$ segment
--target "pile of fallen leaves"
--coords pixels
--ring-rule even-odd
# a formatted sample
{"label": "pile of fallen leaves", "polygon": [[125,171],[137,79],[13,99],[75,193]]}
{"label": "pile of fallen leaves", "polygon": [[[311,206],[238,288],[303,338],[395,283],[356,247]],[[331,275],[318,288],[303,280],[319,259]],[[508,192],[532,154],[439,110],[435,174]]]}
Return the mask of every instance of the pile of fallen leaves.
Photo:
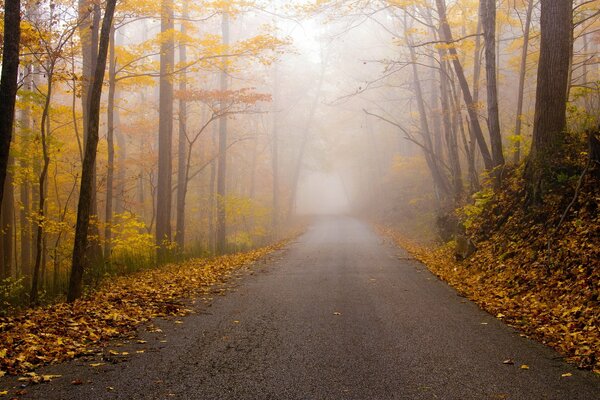
{"label": "pile of fallen leaves", "polygon": [[71,304],[63,303],[30,310],[15,316],[0,318],[0,375],[24,373],[45,364],[63,361],[92,352],[109,339],[131,334],[139,325],[157,317],[184,315],[190,312],[181,300],[211,292],[216,284],[224,283],[236,272],[250,265],[273,251],[282,247],[284,243],[240,254],[224,256],[210,260],[197,259],[108,280],[97,290],[86,297]]}
{"label": "pile of fallen leaves", "polygon": [[600,186],[592,176],[587,179],[563,223],[559,224],[562,214],[574,197],[573,183],[548,196],[542,207],[526,207],[521,175],[515,170],[503,183],[480,214],[473,218],[467,232],[477,249],[473,255],[462,261],[456,260],[454,242],[440,247],[428,248],[411,241],[391,228],[380,229],[430,268],[432,272],[492,314],[529,335],[554,348],[582,369],[593,369],[600,374],[600,215]]}

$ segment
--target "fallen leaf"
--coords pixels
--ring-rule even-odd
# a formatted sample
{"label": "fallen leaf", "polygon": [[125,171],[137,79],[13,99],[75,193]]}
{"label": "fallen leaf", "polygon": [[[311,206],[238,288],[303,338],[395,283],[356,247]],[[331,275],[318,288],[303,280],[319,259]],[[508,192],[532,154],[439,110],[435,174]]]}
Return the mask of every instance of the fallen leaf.
{"label": "fallen leaf", "polygon": [[91,363],[90,366],[93,367],[98,367],[106,364],[104,363]]}
{"label": "fallen leaf", "polygon": [[498,313],[496,316],[496,318],[500,319],[505,318],[505,315],[501,313]]}
{"label": "fallen leaf", "polygon": [[571,377],[572,375],[572,373],[565,373],[560,376],[562,377]]}
{"label": "fallen leaf", "polygon": [[510,359],[507,359],[503,361],[503,364],[510,365],[514,365],[514,360]]}
{"label": "fallen leaf", "polygon": [[338,316],[342,314],[339,312],[334,312],[333,314]]}
{"label": "fallen leaf", "polygon": [[524,364],[520,366],[521,369],[528,370],[530,369],[528,365]]}
{"label": "fallen leaf", "polygon": [[9,393],[8,390],[2,390],[4,391],[0,391],[0,396],[4,396],[8,394]]}
{"label": "fallen leaf", "polygon": [[79,379],[76,379],[70,382],[72,383],[70,384],[75,385],[82,385],[83,383],[83,381]]}

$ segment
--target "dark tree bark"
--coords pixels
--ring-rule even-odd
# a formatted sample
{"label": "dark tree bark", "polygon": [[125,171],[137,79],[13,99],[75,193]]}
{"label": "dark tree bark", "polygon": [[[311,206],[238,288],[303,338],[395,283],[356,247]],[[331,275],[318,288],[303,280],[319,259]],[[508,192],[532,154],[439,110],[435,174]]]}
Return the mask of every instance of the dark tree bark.
{"label": "dark tree bark", "polygon": [[[173,87],[172,78],[174,66],[175,50],[172,36],[167,40],[161,41],[160,69],[159,96],[159,131],[158,135],[159,149],[156,213],[156,243],[158,247],[157,253],[159,261],[163,261],[167,258],[169,251],[166,245],[172,240],[171,223],[172,195],[172,146],[173,124]],[[172,32],[174,28],[173,13],[173,0],[161,0],[161,32]]]}
{"label": "dark tree bark", "polygon": [[[31,249],[32,245],[31,240],[32,225],[29,219],[31,206],[31,192],[30,183],[27,179],[23,179],[20,185],[20,199],[21,206],[19,211],[20,253],[20,273],[25,279],[24,287],[28,287],[31,275]],[[20,118],[21,134],[22,140],[20,144],[21,151],[25,153],[27,150],[31,127],[31,110],[29,106],[25,106],[21,112]],[[24,89],[27,93],[31,92],[33,83],[32,76],[32,66],[28,63],[24,70]],[[21,157],[20,162],[20,168],[27,169],[30,164],[30,160],[26,157]]]}
{"label": "dark tree bark", "polygon": [[485,49],[486,71],[487,104],[488,112],[488,126],[492,155],[493,166],[497,167],[505,164],[503,152],[500,125],[498,99],[496,53],[496,0],[481,0],[481,17],[484,35]]}
{"label": "dark tree bark", "polygon": [[90,91],[90,101],[88,126],[89,128],[82,168],[80,195],[78,205],[72,264],[67,300],[72,302],[81,297],[83,288],[83,275],[86,264],[86,251],[88,244],[88,237],[89,225],[92,208],[92,194],[95,189],[93,185],[94,168],[95,164],[99,137],[99,119],[102,88],[106,66],[110,36],[115,8],[116,0],[107,0],[105,12],[101,30],[95,71]]}
{"label": "dark tree bark", "polygon": [[18,83],[19,52],[20,38],[21,34],[20,27],[20,0],[5,0],[4,5],[4,31],[1,74],[0,77],[0,206],[2,202],[7,171],[11,143],[12,139],[14,120],[14,113]]}
{"label": "dark tree bark", "polygon": [[[84,143],[86,143],[89,129],[90,90],[98,54],[98,38],[101,14],[100,2],[89,0],[78,0],[79,27],[79,31],[82,55],[82,77],[81,88],[82,92],[81,99],[82,103],[83,133]],[[102,249],[99,239],[100,235],[98,225],[94,224],[90,226],[91,234],[95,238],[87,248],[89,260],[98,265],[102,259]],[[93,191],[92,196],[91,216],[97,216],[98,212],[96,191]],[[96,187],[97,172],[94,164],[93,169],[92,184]]]}
{"label": "dark tree bark", "polygon": [[[458,57],[458,53],[453,46],[449,46],[448,51],[452,59],[452,63],[461,88],[469,116],[471,128],[477,140],[478,145],[484,161],[485,168],[489,170],[493,169],[494,165],[479,122],[477,112],[477,105],[473,100],[470,88],[465,75],[463,67]],[[435,0],[440,21],[440,30],[442,37],[441,39],[449,43],[453,43],[453,37],[447,20],[445,0]]]}
{"label": "dark tree bark", "polygon": [[[14,222],[14,196],[13,177],[11,171],[8,171],[4,184],[4,196],[0,213],[0,248],[2,267],[0,271],[0,278],[7,278],[12,276],[13,268],[13,247],[15,235]],[[9,157],[9,169],[13,162],[12,157]]]}
{"label": "dark tree bark", "polygon": [[[227,151],[227,125],[228,119],[226,115],[222,115],[219,121],[219,151],[217,173],[217,205],[216,238],[216,253],[221,254],[226,253],[227,247],[226,216],[226,183]],[[224,45],[228,47],[230,38],[229,25],[229,15],[224,11],[222,18],[222,40]],[[228,70],[226,62],[224,62],[220,78],[220,90],[224,92],[228,89]]]}
{"label": "dark tree bark", "polygon": [[527,62],[529,47],[531,24],[535,0],[528,0],[528,6],[524,29],[524,40],[521,57],[519,77],[519,81],[516,116],[515,133],[516,138],[514,158],[512,159],[516,165],[520,162],[521,154],[521,147],[522,129],[523,115],[524,93],[525,83],[527,68]]}
{"label": "dark tree bark", "polygon": [[553,170],[563,157],[566,122],[566,107],[569,85],[570,55],[572,51],[573,22],[572,24],[573,0],[541,0],[541,37],[536,98],[536,103],[532,145],[525,173],[529,198],[530,203],[540,203],[545,193],[553,180]]}

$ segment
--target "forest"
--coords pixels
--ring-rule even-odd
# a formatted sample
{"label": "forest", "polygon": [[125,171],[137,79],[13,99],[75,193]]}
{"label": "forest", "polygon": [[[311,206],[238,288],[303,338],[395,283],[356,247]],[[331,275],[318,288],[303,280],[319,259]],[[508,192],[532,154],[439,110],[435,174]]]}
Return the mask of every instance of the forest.
{"label": "forest", "polygon": [[[29,385],[51,381],[62,374],[38,375],[35,370],[88,356],[94,366],[136,351],[108,350],[113,340],[133,339],[136,331],[160,318],[174,319],[181,325],[195,309],[189,301],[212,305],[216,294],[229,298],[229,286],[258,265],[295,265],[293,255],[306,253],[307,285],[326,285],[327,265],[339,265],[342,283],[357,259],[365,269],[375,265],[385,250],[360,247],[379,240],[404,252],[399,261],[417,260],[439,281],[525,337],[547,345],[570,365],[559,378],[580,378],[574,390],[545,385],[559,398],[585,398],[599,387],[600,361],[600,0],[159,0],[0,0],[1,31],[0,132],[0,376],[24,376]],[[499,397],[473,392],[458,398],[553,398],[515,392]],[[86,382],[77,375],[56,398],[79,398],[67,387]],[[26,395],[28,389],[7,389],[13,383],[0,381],[0,394]],[[510,354],[498,362],[498,368],[520,363]],[[230,398],[262,398],[233,390]],[[356,398],[398,398],[366,395],[356,388]],[[428,310],[423,307],[418,318],[428,320]],[[180,393],[173,392],[177,398],[203,398]],[[335,287],[315,293],[338,293]],[[317,395],[313,398],[339,398],[335,395]],[[334,317],[346,318],[336,307]]]}

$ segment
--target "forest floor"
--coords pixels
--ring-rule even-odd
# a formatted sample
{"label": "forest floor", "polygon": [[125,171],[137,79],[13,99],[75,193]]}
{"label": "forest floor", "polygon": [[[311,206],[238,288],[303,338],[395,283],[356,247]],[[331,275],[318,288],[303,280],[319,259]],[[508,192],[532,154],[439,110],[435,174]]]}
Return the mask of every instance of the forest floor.
{"label": "forest floor", "polygon": [[488,189],[476,195],[475,202],[457,212],[466,226],[466,235],[475,247],[473,254],[463,259],[456,251],[456,243],[452,242],[442,246],[423,245],[410,236],[388,227],[380,227],[380,232],[388,236],[422,262],[436,275],[487,311],[527,335],[555,349],[580,368],[593,370],[600,375],[600,188],[591,173],[584,179],[578,195],[574,197],[574,188],[580,176],[578,172],[570,172],[571,178],[566,175],[565,183],[547,195],[543,206],[527,207],[521,172],[509,171],[500,188],[494,190]]}
{"label": "forest floor", "polygon": [[26,374],[22,379],[26,381],[38,382],[52,379],[52,376],[38,376],[33,370],[44,365],[60,362],[82,356],[97,353],[111,339],[131,336],[139,326],[159,317],[182,317],[191,311],[190,298],[210,303],[213,296],[221,294],[224,289],[219,289],[218,285],[224,283],[249,266],[285,245],[285,242],[248,252],[208,259],[193,259],[182,263],[167,265],[126,276],[116,277],[105,280],[100,287],[74,303],[60,303],[27,310],[12,316],[0,317],[0,376]]}

